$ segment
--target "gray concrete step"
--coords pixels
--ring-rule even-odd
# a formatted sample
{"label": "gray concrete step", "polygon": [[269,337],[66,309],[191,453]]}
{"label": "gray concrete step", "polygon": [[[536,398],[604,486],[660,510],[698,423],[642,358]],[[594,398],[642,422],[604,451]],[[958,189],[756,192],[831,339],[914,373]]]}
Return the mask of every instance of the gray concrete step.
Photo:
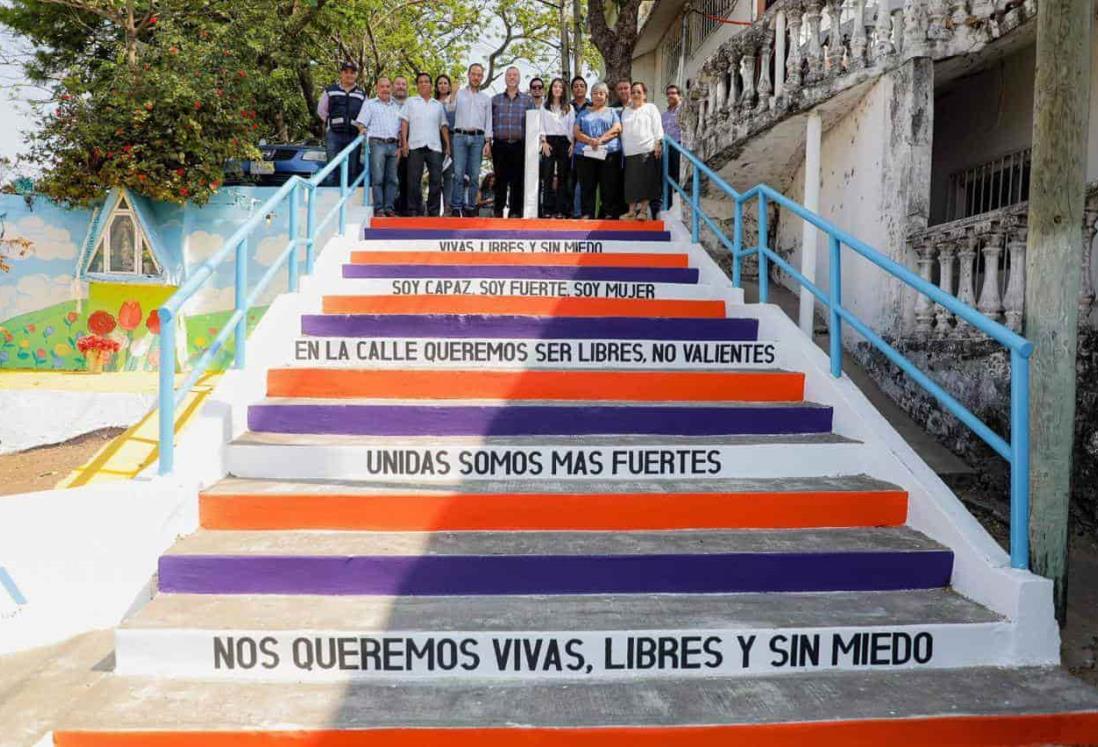
{"label": "gray concrete step", "polygon": [[[919,718],[981,716],[1011,719],[1027,714],[1098,713],[1098,693],[1057,668],[976,668],[960,670],[871,671],[813,673],[794,676],[676,680],[637,679],[613,682],[429,684],[380,685],[375,683],[304,684],[225,682],[119,677],[103,680],[72,706],[57,728],[63,738],[76,731],[94,733],[225,731],[242,733],[392,728],[533,727],[579,728],[605,726],[665,727],[711,725],[810,723],[829,730],[841,720],[896,719],[899,725],[913,725]],[[835,744],[971,744],[1057,742],[1034,731],[994,742],[979,739],[981,724],[965,720],[951,742],[931,742],[926,732],[920,741],[831,741]],[[649,734],[643,745],[695,744],[686,737],[655,742]],[[737,742],[732,731],[729,743],[760,744],[743,733]],[[65,745],[105,744],[75,736]],[[569,744],[568,738],[539,744]]]}
{"label": "gray concrete step", "polygon": [[946,548],[908,527],[859,528],[783,530],[699,530],[644,532],[391,532],[313,531],[198,531],[175,542],[166,555],[351,557],[356,556],[514,556],[550,555],[603,556],[752,553],[782,555],[812,553],[876,552],[881,553],[938,553]]}
{"label": "gray concrete step", "polygon": [[474,631],[645,630],[929,625],[1001,622],[1002,617],[947,589],[875,592],[617,595],[531,595],[471,597],[442,597],[230,595],[161,594],[121,626],[122,630],[216,629],[225,630],[341,630],[364,634],[382,631]]}
{"label": "gray concrete step", "polygon": [[551,482],[540,482],[525,480],[489,480],[443,487],[426,483],[420,485],[379,480],[363,481],[337,480],[288,480],[229,477],[202,491],[204,495],[237,495],[242,494],[271,496],[288,495],[373,495],[398,491],[402,494],[466,493],[471,494],[507,493],[568,494],[627,493],[631,494],[714,493],[734,494],[743,493],[770,493],[872,491],[899,491],[903,489],[894,484],[862,474],[835,477],[698,479],[685,486],[679,481],[655,479],[650,480],[586,481],[564,479]]}

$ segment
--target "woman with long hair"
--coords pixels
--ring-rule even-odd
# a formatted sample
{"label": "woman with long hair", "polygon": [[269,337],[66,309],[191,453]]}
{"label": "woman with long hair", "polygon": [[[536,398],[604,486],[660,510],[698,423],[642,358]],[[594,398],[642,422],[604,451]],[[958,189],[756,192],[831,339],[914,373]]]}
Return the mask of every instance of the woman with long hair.
{"label": "woman with long hair", "polygon": [[[434,87],[434,98],[442,104],[445,111],[449,131],[452,140],[455,123],[456,109],[456,101],[452,91],[452,82],[448,75],[440,74],[435,78]],[[447,165],[442,174],[443,184],[443,215],[449,215],[451,210],[451,201],[453,177],[453,166],[452,162]]]}
{"label": "woman with long hair", "polygon": [[663,131],[661,114],[655,105],[646,101],[647,89],[643,82],[633,81],[630,91],[630,103],[622,109],[622,145],[625,159],[624,176],[624,194],[628,207],[627,217],[632,220],[642,220],[648,218],[649,206],[662,198],[661,169]]}
{"label": "woman with long hair", "polygon": [[551,81],[544,105],[540,111],[541,119],[541,174],[543,203],[541,212],[545,217],[564,218],[571,213],[571,198],[568,187],[573,137],[574,113],[566,92],[564,80],[558,77]]}
{"label": "woman with long hair", "polygon": [[608,106],[609,89],[605,82],[598,82],[592,89],[592,104],[576,118],[573,130],[581,192],[582,218],[591,218],[596,216],[596,202],[599,202],[598,217],[615,221],[619,216],[617,201],[622,177],[621,144],[620,135],[622,127],[618,112]]}

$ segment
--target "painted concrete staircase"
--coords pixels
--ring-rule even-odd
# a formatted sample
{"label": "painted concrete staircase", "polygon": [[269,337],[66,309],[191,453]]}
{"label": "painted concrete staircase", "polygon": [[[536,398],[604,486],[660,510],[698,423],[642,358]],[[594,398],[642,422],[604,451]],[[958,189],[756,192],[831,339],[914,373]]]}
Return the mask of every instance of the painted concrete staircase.
{"label": "painted concrete staircase", "polygon": [[[116,675],[98,688],[54,737],[57,745],[352,745],[1081,744],[1098,742],[1098,696],[1053,667],[1055,642],[1025,648],[1021,622],[955,591],[958,555],[910,524],[922,497],[887,479],[886,459],[835,426],[846,410],[804,372],[780,367],[803,342],[791,331],[775,341],[760,337],[760,328],[787,329],[739,301],[698,249],[673,240],[662,224],[378,219],[333,278],[316,285],[314,313],[304,313],[288,364],[272,367],[247,412],[247,430],[228,445],[229,476],[199,494],[200,530],[179,540],[160,560],[157,596],[117,631]],[[807,385],[826,397],[806,399]]]}

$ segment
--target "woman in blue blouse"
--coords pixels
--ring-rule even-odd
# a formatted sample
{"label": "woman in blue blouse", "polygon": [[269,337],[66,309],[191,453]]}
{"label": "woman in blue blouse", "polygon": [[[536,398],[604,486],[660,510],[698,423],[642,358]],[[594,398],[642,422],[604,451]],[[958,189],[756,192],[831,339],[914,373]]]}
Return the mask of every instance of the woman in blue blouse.
{"label": "woman in blue blouse", "polygon": [[[620,134],[622,127],[618,112],[608,107],[609,89],[605,83],[599,82],[592,88],[592,104],[577,116],[574,128],[576,161],[581,193],[582,218],[591,218],[596,216],[596,192],[600,193],[598,218],[615,219],[619,217],[616,195],[621,192],[622,163]],[[597,153],[600,157],[592,157],[591,153]]]}

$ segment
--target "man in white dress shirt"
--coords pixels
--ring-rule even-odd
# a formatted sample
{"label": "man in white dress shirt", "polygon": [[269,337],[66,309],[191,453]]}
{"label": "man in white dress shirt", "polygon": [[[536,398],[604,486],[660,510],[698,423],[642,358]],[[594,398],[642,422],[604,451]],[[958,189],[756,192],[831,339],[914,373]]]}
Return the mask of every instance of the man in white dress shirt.
{"label": "man in white dress shirt", "polygon": [[408,97],[400,113],[401,125],[401,149],[407,161],[408,177],[408,210],[411,215],[424,215],[421,181],[424,165],[428,171],[428,195],[426,215],[438,217],[441,207],[442,167],[445,154],[449,154],[450,146],[446,115],[443,105],[432,97],[432,79],[429,74],[422,72],[416,75],[417,96]]}
{"label": "man in white dress shirt", "polygon": [[452,134],[454,178],[451,199],[451,215],[457,217],[474,217],[477,213],[477,196],[482,159],[488,155],[492,136],[491,96],[479,89],[485,72],[479,63],[472,63],[468,69],[468,84],[456,93],[455,106],[455,126]]}

